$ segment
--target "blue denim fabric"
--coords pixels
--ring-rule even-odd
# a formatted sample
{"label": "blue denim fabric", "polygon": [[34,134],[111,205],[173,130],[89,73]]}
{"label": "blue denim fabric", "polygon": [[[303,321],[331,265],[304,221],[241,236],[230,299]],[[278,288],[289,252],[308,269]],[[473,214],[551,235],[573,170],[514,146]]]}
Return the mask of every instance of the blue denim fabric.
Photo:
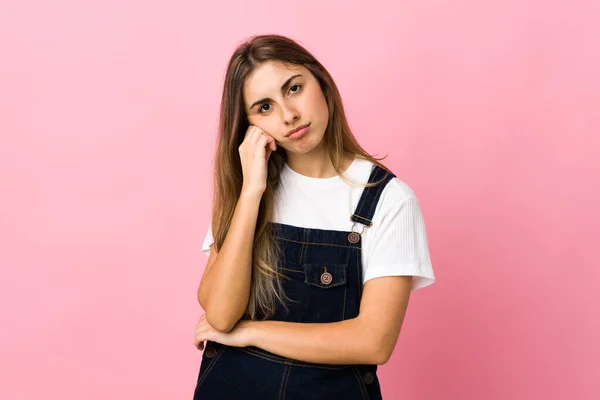
{"label": "blue denim fabric", "polygon": [[[280,400],[326,400],[376,400],[382,398],[377,373],[377,365],[359,365],[319,364],[289,359],[252,346],[240,348],[207,341],[205,347],[193,400]],[[283,286],[286,294],[292,301],[287,303],[288,311],[279,303],[271,320],[308,323],[320,323],[335,322],[358,317],[362,290],[361,239],[359,235],[352,237],[351,232],[315,229],[272,223],[275,238],[284,250],[277,269],[289,279],[283,279]],[[375,165],[369,179],[370,183],[381,181],[379,185],[364,189],[354,214],[349,217],[352,221],[369,226],[382,190],[395,175]]]}

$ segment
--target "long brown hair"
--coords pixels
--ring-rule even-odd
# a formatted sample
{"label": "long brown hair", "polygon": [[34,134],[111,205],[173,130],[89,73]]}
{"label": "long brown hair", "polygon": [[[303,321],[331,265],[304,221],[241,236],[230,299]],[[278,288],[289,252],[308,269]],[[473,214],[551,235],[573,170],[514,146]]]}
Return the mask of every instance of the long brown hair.
{"label": "long brown hair", "polygon": [[[325,144],[334,167],[341,178],[348,182],[341,169],[344,154],[368,160],[388,171],[390,170],[378,161],[384,159],[371,156],[358,144],[347,123],[340,94],[334,80],[324,67],[304,48],[292,39],[279,35],[258,35],[249,38],[236,48],[229,62],[225,77],[221,103],[218,141],[214,167],[214,179],[215,185],[212,215],[212,228],[215,250],[219,251],[228,232],[243,184],[243,173],[238,149],[242,142],[249,125],[243,99],[243,88],[247,78],[256,67],[267,61],[274,61],[289,65],[301,65],[308,69],[316,78],[326,99],[329,111],[329,120],[324,137]],[[267,186],[260,203],[253,245],[252,264],[253,269],[250,296],[244,318],[255,319],[266,319],[274,313],[276,298],[285,306],[286,297],[281,284],[281,275],[277,273],[277,262],[281,251],[274,241],[270,222],[274,212],[274,195],[279,184],[280,173],[287,159],[284,148],[278,146],[268,159]]]}

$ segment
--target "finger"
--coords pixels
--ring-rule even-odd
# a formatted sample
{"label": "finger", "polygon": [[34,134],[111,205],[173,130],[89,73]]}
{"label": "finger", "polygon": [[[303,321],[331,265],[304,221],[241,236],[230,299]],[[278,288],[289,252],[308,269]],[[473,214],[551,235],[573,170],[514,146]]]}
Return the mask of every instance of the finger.
{"label": "finger", "polygon": [[254,143],[256,139],[258,127],[254,126],[251,126],[247,131],[245,136],[243,142],[252,143]]}
{"label": "finger", "polygon": [[264,134],[265,141],[263,141],[263,142],[266,148],[267,145],[269,149],[273,151],[277,150],[276,149],[276,142],[274,138],[266,134]]}
{"label": "finger", "polygon": [[266,147],[266,145],[270,140],[268,136],[264,134],[260,134],[257,141],[259,141],[265,145]]}
{"label": "finger", "polygon": [[260,137],[257,142],[256,145],[262,147],[260,148],[265,148],[270,147],[268,137],[263,135],[263,136]]}
{"label": "finger", "polygon": [[266,147],[267,145],[267,149],[270,153],[271,152],[275,150],[274,145],[274,143],[271,139],[269,142],[268,140]]}
{"label": "finger", "polygon": [[267,138],[268,142],[271,143],[271,142],[275,143],[276,141],[274,137],[266,133],[263,133],[263,136]]}
{"label": "finger", "polygon": [[271,137],[267,132],[256,126],[255,129],[256,127],[255,131],[259,139],[262,136],[269,138],[271,138]]}
{"label": "finger", "polygon": [[247,137],[256,130],[257,127],[254,125],[250,125],[247,129],[245,135],[245,137]]}
{"label": "finger", "polygon": [[267,134],[266,134],[269,140],[270,145],[271,145],[273,150],[275,151],[277,148],[277,143],[275,138]]}
{"label": "finger", "polygon": [[251,140],[253,144],[257,144],[264,136],[265,138],[265,134],[260,131],[260,129],[257,129],[253,134],[253,135],[251,138]]}

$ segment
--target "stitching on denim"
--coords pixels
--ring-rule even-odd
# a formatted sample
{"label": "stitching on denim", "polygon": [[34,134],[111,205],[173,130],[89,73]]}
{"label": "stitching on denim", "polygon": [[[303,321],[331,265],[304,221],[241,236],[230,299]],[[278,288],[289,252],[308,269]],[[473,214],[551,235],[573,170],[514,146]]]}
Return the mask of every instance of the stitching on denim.
{"label": "stitching on denim", "polygon": [[[364,203],[366,203],[369,196],[370,191],[373,187],[366,187],[363,191],[357,210],[356,214],[361,214],[362,208],[364,207]],[[369,178],[368,183],[372,183],[376,179],[371,179],[376,177],[378,170],[379,167],[376,165],[374,165]]]}
{"label": "stitching on denim", "polygon": [[305,257],[304,253],[306,249],[306,240],[307,232],[308,231],[304,230],[303,235],[303,240],[301,250],[300,259],[300,263],[301,265],[304,261],[304,257]]}
{"label": "stitching on denim", "polygon": [[348,248],[355,248],[359,250],[358,246],[351,246],[341,245],[326,243],[306,242],[303,242],[285,238],[275,236],[276,239],[279,239],[295,243],[302,244],[318,245],[327,246],[337,247]]}
{"label": "stitching on denim", "polygon": [[347,285],[345,285],[344,288],[344,299],[342,311],[342,318],[340,319],[344,320],[345,318],[346,311],[347,293]]}
{"label": "stitching on denim", "polygon": [[358,282],[359,280],[358,289],[358,301],[360,305],[363,280],[362,276],[363,272],[362,262],[359,258],[359,254],[363,254],[357,251],[356,254],[357,264],[359,273],[359,277]]}
{"label": "stitching on denim", "polygon": [[285,367],[284,365],[284,369],[280,384],[279,398],[280,400],[284,400],[285,393],[285,389],[287,385],[287,378],[289,375],[290,370],[291,372],[291,367],[290,365],[286,365]]}
{"label": "stitching on denim", "polygon": [[243,348],[238,348],[238,350],[242,351],[249,354],[266,360],[283,364],[287,365],[291,365],[292,364],[288,361],[283,360],[285,359],[280,359],[268,356],[261,353],[259,353],[255,351]]}
{"label": "stitching on denim", "polygon": [[367,214],[368,215],[372,217],[372,212],[374,205],[378,204],[379,195],[382,189],[386,186],[385,183],[387,182],[383,181],[377,188],[377,191],[373,193],[372,192],[371,205]]}
{"label": "stitching on denim", "polygon": [[[367,202],[368,201],[369,193],[366,191],[361,195],[361,199],[353,215],[360,216],[362,209]],[[365,188],[367,191],[369,188]]]}
{"label": "stitching on denim", "polygon": [[[367,196],[369,200],[365,199],[365,202],[372,202],[373,191],[378,187],[382,187],[381,186],[383,182],[381,182],[387,176],[387,171],[377,166],[373,169],[377,171],[373,173],[372,179],[369,180],[369,183],[373,183],[378,182],[380,183],[376,186],[367,188]],[[380,173],[385,173],[386,175],[384,175],[380,180],[379,176],[382,174]],[[362,210],[361,208],[361,212],[362,214]]]}
{"label": "stitching on denim", "polygon": [[363,399],[368,400],[369,400],[368,394],[365,386],[360,375],[357,371],[357,367],[353,367],[352,370],[356,379],[357,379],[359,386],[360,389],[363,396]]}
{"label": "stitching on denim", "polygon": [[[388,180],[381,183],[379,189],[376,194],[373,200],[371,205],[371,209],[369,210],[369,214],[371,217],[374,206],[378,203],[378,202],[381,190],[386,186],[389,181],[389,178]],[[388,176],[386,173],[386,177]]]}
{"label": "stitching on denim", "polygon": [[[368,197],[368,193],[366,192],[362,195],[358,205],[353,215],[360,216],[359,214],[361,213],[363,207],[366,202]],[[367,189],[369,188],[365,188],[365,190]]]}
{"label": "stitching on denim", "polygon": [[204,374],[199,380],[196,387],[200,387],[203,381],[205,380],[209,373],[213,368],[216,364],[218,360],[224,352],[226,348],[224,345],[217,353],[214,357],[214,360],[209,365],[206,370]]}
{"label": "stitching on denim", "polygon": [[288,368],[288,373],[286,378],[284,387],[282,397],[282,399],[285,399],[285,395],[287,388],[289,380],[290,375],[291,375],[292,366],[291,364]]}
{"label": "stitching on denim", "polygon": [[288,365],[305,367],[321,369],[336,370],[340,370],[351,367],[348,365],[340,365],[339,367],[329,366],[325,366],[313,364],[309,364],[299,361],[295,360],[287,359],[289,361],[284,361],[284,359],[279,359],[265,355],[254,350],[243,348],[238,348],[238,349],[251,355],[271,361],[279,363]]}
{"label": "stitching on denim", "polygon": [[364,188],[356,208],[354,213],[353,214],[353,215],[357,215],[360,214],[361,211],[364,204],[367,200],[368,196],[368,189],[370,188]]}
{"label": "stitching on denim", "polygon": [[[347,284],[347,272],[348,264],[337,264],[344,266],[340,269],[342,269],[342,280],[334,284],[325,285],[309,281],[309,276],[312,278],[307,268],[304,269],[305,274],[305,278],[304,283],[321,288],[326,289],[341,286]],[[304,265],[316,265],[318,264],[306,263]],[[324,264],[327,266],[327,263]]]}
{"label": "stitching on denim", "polygon": [[[366,194],[364,200],[365,202],[361,201],[354,215],[359,218],[361,218],[371,222],[371,226],[373,222],[369,219],[356,214],[362,214],[362,210],[368,198],[372,198],[371,203],[371,207],[367,215],[372,216],[373,207],[378,203],[378,199],[383,188],[386,186],[390,179],[395,176],[384,170],[379,168],[380,170],[385,172],[385,174],[381,180],[380,184],[378,186],[377,192],[373,195],[373,187],[364,189]],[[377,181],[378,179],[373,179],[373,181]],[[375,174],[374,178],[378,175]],[[369,179],[369,184],[371,181]],[[361,223],[363,222],[357,221]]]}
{"label": "stitching on denim", "polygon": [[[360,219],[367,221],[372,225],[372,220],[369,219],[356,214],[352,214],[352,216],[357,218]],[[354,221],[357,222],[365,224],[363,225],[368,225],[366,224],[359,220],[360,221]]]}
{"label": "stitching on denim", "polygon": [[283,398],[282,394],[283,384],[287,370],[288,366],[284,366],[284,368],[282,376],[280,380],[280,387],[278,397],[279,400],[282,400]]}
{"label": "stitching on denim", "polygon": [[339,282],[335,284],[325,285],[320,285],[315,283],[309,282],[306,278],[305,281],[303,283],[316,287],[323,289],[336,288],[334,287],[345,286],[347,285],[347,282],[345,281]]}
{"label": "stitching on denim", "polygon": [[290,375],[291,375],[292,365],[290,365],[289,368],[284,389],[283,397],[285,397],[285,392],[287,389],[287,387]]}
{"label": "stitching on denim", "polygon": [[300,271],[286,268],[280,267],[280,270],[283,270],[293,272],[300,273],[304,273],[304,271]]}

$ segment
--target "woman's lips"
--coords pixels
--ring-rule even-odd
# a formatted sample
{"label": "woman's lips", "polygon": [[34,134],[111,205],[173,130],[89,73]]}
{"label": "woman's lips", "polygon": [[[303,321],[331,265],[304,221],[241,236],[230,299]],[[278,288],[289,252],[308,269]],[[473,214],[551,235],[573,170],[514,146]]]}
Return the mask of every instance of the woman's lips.
{"label": "woman's lips", "polygon": [[307,126],[295,132],[288,136],[288,138],[294,140],[294,139],[298,139],[304,136],[309,131],[310,125]]}

